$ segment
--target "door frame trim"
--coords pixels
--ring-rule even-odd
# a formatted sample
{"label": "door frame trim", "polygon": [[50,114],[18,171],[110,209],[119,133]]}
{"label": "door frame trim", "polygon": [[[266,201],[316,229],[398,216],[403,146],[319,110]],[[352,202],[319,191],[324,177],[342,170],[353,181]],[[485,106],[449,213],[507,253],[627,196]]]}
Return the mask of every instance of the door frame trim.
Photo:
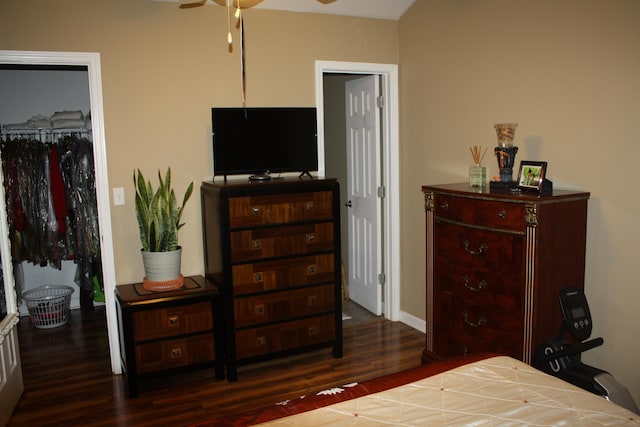
{"label": "door frame trim", "polygon": [[400,231],[399,220],[400,216],[399,165],[399,99],[398,64],[366,63],[316,60],[315,65],[315,73],[316,103],[318,123],[318,174],[323,177],[325,173],[324,140],[324,88],[323,75],[332,73],[361,74],[370,74],[379,75],[382,81],[382,89],[381,94],[385,100],[385,106],[382,117],[382,184],[387,191],[382,204],[383,218],[383,232],[382,240],[385,244],[383,260],[386,282],[384,289],[384,296],[383,309],[385,318],[394,321],[400,320]]}
{"label": "door frame trim", "polygon": [[0,63],[5,64],[28,65],[74,65],[87,66],[92,124],[92,131],[98,217],[100,236],[103,281],[105,290],[105,299],[108,335],[112,370],[114,374],[121,374],[122,370],[119,356],[120,350],[117,325],[117,317],[115,301],[115,267],[112,234],[108,176],[103,104],[100,54],[91,52],[20,51],[0,50]]}

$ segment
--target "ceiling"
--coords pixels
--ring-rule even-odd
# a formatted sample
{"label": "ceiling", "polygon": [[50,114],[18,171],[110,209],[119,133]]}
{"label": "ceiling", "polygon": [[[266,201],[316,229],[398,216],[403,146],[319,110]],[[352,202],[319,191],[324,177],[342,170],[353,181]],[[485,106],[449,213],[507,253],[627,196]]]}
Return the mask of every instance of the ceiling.
{"label": "ceiling", "polygon": [[[254,7],[258,9],[270,9],[290,11],[295,12],[318,13],[360,17],[381,19],[398,20],[404,13],[416,0],[337,0],[327,3],[327,0],[264,0]],[[158,1],[166,1],[178,3],[180,0],[155,0]],[[207,0],[207,5],[215,5],[211,0]]]}

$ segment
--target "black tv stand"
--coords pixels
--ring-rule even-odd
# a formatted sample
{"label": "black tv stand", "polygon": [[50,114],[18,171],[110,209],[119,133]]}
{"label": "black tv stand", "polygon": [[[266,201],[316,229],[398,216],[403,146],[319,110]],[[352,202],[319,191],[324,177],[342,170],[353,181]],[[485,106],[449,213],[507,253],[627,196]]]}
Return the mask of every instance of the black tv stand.
{"label": "black tv stand", "polygon": [[313,178],[309,171],[302,171],[299,176],[299,178],[303,178],[306,174],[309,178]]}

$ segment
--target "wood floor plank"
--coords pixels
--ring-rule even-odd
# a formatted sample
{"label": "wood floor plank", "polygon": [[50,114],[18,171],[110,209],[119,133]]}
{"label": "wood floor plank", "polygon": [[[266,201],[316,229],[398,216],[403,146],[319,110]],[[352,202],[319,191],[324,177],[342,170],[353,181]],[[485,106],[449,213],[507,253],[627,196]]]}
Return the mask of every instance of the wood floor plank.
{"label": "wood floor plank", "polygon": [[38,330],[28,323],[28,318],[23,318],[18,326],[25,391],[7,427],[36,426],[179,426],[206,420],[220,415],[242,412],[330,387],[364,380],[418,366],[424,342],[424,334],[401,323],[375,318],[344,328],[344,357],[334,360],[329,348],[266,362],[239,367],[238,382],[216,381],[212,369],[193,370],[147,379],[140,384],[140,397],[133,399],[127,398],[122,376],[112,375],[111,370],[104,308],[99,307],[89,314],[73,310],[69,324],[50,330]]}

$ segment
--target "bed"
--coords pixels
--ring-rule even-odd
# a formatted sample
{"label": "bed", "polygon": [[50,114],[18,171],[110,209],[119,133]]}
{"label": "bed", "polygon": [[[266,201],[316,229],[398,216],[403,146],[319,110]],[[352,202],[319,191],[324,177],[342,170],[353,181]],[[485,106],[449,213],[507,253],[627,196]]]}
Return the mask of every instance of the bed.
{"label": "bed", "polygon": [[613,403],[539,371],[511,357],[496,355],[482,355],[432,363],[399,373],[356,384],[348,384],[240,415],[199,423],[194,426],[247,426],[252,425],[286,427],[319,426],[520,426],[640,426],[640,416]]}

